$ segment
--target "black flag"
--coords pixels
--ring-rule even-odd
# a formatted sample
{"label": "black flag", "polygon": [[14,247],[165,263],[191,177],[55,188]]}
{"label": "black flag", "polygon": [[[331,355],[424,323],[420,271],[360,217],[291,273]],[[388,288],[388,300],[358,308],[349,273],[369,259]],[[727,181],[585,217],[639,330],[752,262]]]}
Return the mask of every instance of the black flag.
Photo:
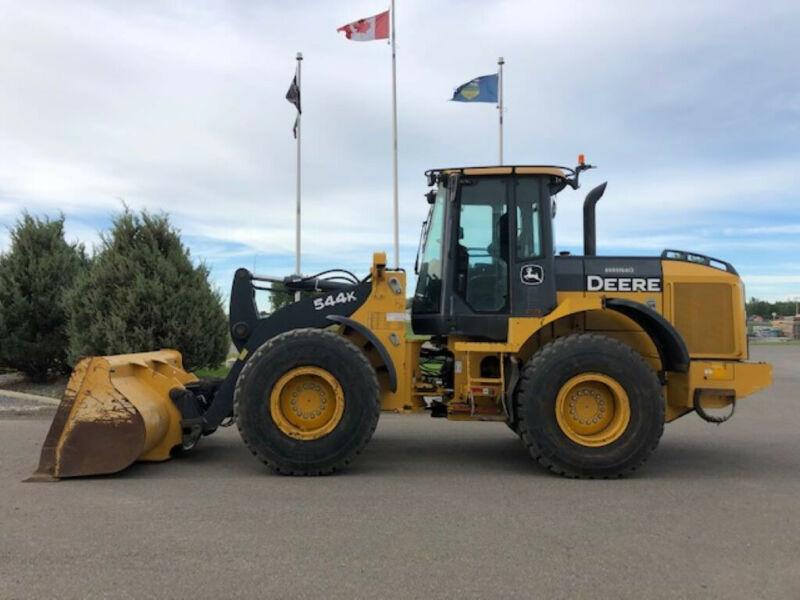
{"label": "black flag", "polygon": [[[297,84],[297,76],[295,75],[286,94],[286,99],[295,106],[298,112],[298,115],[302,113],[301,106],[300,88]],[[297,136],[297,120],[296,118],[293,129],[293,134],[296,139]]]}

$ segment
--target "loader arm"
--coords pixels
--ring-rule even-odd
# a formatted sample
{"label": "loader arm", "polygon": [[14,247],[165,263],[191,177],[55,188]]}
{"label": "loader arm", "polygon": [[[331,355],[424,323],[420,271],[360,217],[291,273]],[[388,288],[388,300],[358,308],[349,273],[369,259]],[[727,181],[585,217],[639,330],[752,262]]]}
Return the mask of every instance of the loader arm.
{"label": "loader arm", "polygon": [[287,331],[304,328],[326,328],[334,322],[331,317],[348,317],[364,304],[370,294],[372,287],[368,281],[354,285],[336,285],[337,290],[314,297],[305,297],[280,309],[266,317],[259,317],[255,303],[256,279],[247,269],[239,269],[234,278],[230,303],[230,327],[234,342],[240,354],[214,396],[208,409],[204,411],[203,433],[212,433],[233,412],[233,400],[236,382],[250,354],[270,339]]}

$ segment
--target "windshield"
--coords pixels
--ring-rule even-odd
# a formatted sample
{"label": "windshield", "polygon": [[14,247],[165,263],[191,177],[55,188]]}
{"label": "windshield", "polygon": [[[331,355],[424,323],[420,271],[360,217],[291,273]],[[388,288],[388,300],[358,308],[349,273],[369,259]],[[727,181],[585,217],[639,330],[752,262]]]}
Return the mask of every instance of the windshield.
{"label": "windshield", "polygon": [[440,184],[428,219],[422,232],[421,255],[419,264],[417,285],[413,303],[413,311],[417,313],[436,313],[440,312],[444,226],[444,214],[446,194],[446,189]]}

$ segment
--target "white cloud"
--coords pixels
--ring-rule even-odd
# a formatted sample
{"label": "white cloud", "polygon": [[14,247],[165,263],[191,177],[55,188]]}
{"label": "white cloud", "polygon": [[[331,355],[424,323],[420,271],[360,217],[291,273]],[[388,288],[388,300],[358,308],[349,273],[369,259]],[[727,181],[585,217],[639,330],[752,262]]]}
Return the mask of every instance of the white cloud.
{"label": "white cloud", "polygon": [[749,282],[756,284],[781,284],[785,283],[790,284],[800,284],[800,275],[757,275],[747,274],[742,276]]}
{"label": "white cloud", "polygon": [[[130,207],[168,211],[191,242],[194,256],[218,262],[268,255],[291,271],[294,242],[294,148],[291,132],[294,108],[283,98],[294,68],[294,52],[303,50],[304,246],[308,263],[367,267],[371,251],[391,248],[389,49],[381,42],[359,44],[345,41],[335,27],[376,11],[374,1],[269,3],[207,1],[118,3],[50,1],[4,4],[0,21],[0,116],[0,224],[11,224],[20,208],[51,214],[60,210],[67,214],[68,234],[96,244],[96,226],[125,201]],[[494,69],[497,55],[507,58],[506,158],[513,163],[565,163],[582,150],[603,169],[586,174],[584,190],[560,197],[556,239],[563,245],[580,245],[581,201],[587,188],[608,178],[609,188],[598,209],[599,246],[653,253],[669,245],[715,254],[779,246],[799,231],[797,149],[789,133],[796,130],[795,32],[800,10],[795,2],[771,2],[754,11],[748,2],[690,3],[578,2],[565,9],[562,3],[521,1],[438,3],[407,0],[398,9],[401,226],[404,265],[410,267],[425,210],[423,170],[436,166],[491,163],[496,160],[496,112],[492,104],[469,106],[446,102],[456,84]],[[227,264],[214,274],[220,282],[230,275]]]}
{"label": "white cloud", "polygon": [[721,230],[722,234],[730,237],[744,235],[748,236],[757,235],[788,234],[800,234],[800,223],[796,224],[774,225],[765,226],[751,227],[725,228]]}
{"label": "white cloud", "polygon": [[800,299],[800,276],[796,275],[771,275],[743,274],[742,277],[745,285],[747,297],[755,297],[771,301],[790,299]]}

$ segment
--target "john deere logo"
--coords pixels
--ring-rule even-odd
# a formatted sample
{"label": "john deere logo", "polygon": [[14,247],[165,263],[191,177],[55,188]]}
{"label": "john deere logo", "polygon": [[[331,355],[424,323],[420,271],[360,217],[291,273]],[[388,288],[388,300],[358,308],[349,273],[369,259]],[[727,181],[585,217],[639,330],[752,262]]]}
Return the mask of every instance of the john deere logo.
{"label": "john deere logo", "polygon": [[521,268],[520,277],[523,284],[528,285],[538,285],[542,283],[544,279],[544,269],[539,265],[533,264],[535,265],[525,265]]}
{"label": "john deere logo", "polygon": [[468,100],[472,100],[478,96],[480,92],[480,89],[477,81],[473,80],[464,86],[461,90],[461,95]]}

